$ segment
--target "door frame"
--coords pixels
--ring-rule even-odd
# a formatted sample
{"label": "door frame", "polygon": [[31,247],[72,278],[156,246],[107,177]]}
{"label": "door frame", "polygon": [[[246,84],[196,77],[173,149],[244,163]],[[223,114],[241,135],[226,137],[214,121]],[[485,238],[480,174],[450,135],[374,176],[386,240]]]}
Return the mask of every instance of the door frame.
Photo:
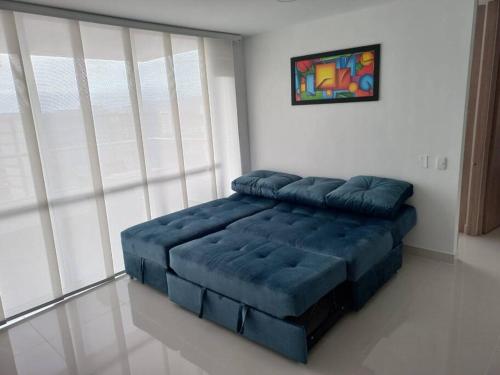
{"label": "door frame", "polygon": [[466,124],[464,138],[459,223],[459,231],[471,235],[479,235],[484,233],[484,217],[487,175],[493,129],[496,116],[495,105],[500,95],[499,75],[500,47],[500,0],[493,0],[482,5],[478,5],[476,11],[475,24],[469,80],[469,95],[467,105]]}

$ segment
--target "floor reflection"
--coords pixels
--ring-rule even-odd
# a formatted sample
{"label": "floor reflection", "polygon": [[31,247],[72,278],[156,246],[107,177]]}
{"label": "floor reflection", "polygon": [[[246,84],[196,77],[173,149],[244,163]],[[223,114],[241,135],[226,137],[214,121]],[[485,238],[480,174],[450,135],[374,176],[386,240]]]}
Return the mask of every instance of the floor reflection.
{"label": "floor reflection", "polygon": [[402,374],[463,375],[479,374],[500,375],[500,230],[486,237],[461,239],[458,260],[453,264],[411,255],[406,256],[403,269],[360,312],[349,314],[336,324],[312,351],[307,365],[298,364],[181,309],[160,293],[126,277],[92,291],[22,323],[0,332],[0,374],[140,374],[232,375],[237,374],[336,374],[349,375]]}

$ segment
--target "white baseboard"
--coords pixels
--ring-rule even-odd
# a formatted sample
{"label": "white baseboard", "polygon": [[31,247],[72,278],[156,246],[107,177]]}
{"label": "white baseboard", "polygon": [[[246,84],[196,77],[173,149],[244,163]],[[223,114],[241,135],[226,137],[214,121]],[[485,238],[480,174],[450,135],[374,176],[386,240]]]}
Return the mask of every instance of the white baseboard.
{"label": "white baseboard", "polygon": [[454,263],[455,259],[454,254],[449,253],[445,253],[433,250],[426,249],[407,245],[404,245],[404,249],[403,251],[409,254],[431,258],[436,260],[443,261],[449,263]]}

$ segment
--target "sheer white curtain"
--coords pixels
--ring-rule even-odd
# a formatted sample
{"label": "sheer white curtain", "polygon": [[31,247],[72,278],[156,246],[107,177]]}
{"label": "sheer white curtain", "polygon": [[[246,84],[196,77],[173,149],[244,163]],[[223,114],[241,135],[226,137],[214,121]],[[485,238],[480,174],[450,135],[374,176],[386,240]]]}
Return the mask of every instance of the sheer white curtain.
{"label": "sheer white curtain", "polygon": [[230,193],[230,181],[241,172],[238,137],[232,41],[139,30],[8,11],[0,12],[0,321],[111,276],[124,269],[119,233],[128,226]]}

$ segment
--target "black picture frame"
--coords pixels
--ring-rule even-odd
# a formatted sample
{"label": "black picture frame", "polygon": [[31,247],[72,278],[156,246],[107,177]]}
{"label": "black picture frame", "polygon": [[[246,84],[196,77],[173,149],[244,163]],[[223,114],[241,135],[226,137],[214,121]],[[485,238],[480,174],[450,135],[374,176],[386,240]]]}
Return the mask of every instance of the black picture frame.
{"label": "black picture frame", "polygon": [[[372,101],[379,101],[380,69],[381,44],[374,44],[351,48],[318,53],[293,57],[290,59],[291,75],[291,101],[292,105],[328,104],[333,103],[361,102]],[[338,55],[366,52],[369,51],[374,51],[373,94],[374,95],[363,97],[339,98],[332,98],[318,99],[303,101],[297,101],[295,95],[295,68],[298,61]]]}

